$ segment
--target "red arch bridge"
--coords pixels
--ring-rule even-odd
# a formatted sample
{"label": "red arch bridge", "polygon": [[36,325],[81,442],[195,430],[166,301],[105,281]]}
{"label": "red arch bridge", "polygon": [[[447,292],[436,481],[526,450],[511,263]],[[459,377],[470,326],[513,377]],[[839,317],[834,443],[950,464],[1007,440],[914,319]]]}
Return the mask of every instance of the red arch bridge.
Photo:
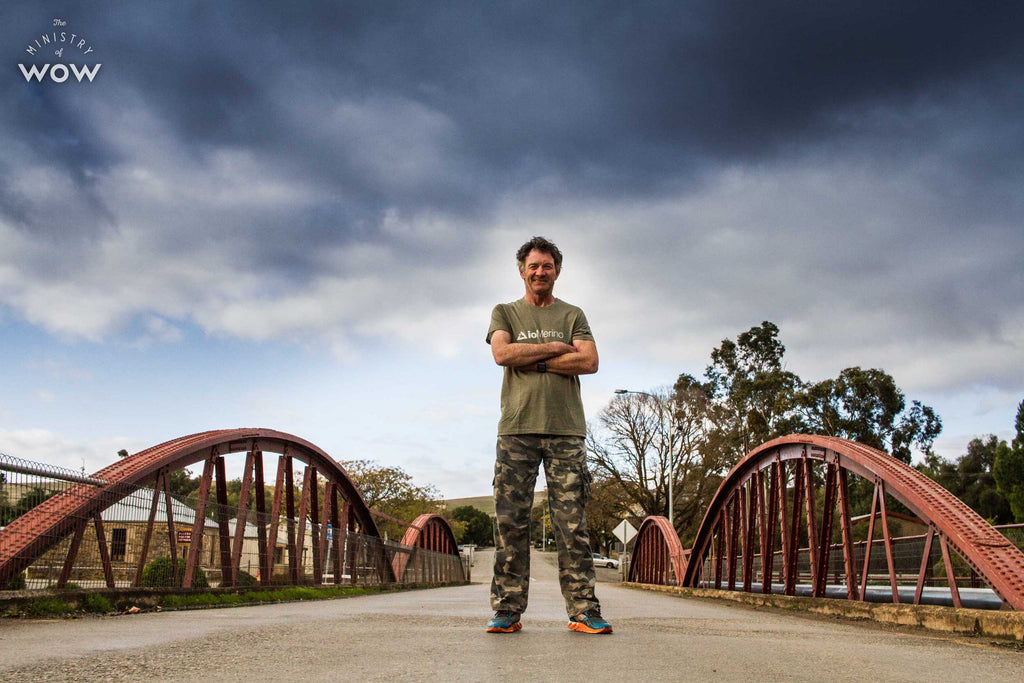
{"label": "red arch bridge", "polygon": [[[15,501],[36,496],[41,501],[0,529],[0,590],[23,575],[32,587],[78,585],[116,587],[141,586],[146,582],[147,564],[160,557],[176,558],[165,563],[175,583],[184,587],[266,585],[409,583],[464,583],[468,576],[449,524],[439,515],[421,515],[412,524],[369,509],[344,468],[320,448],[298,437],[267,429],[236,429],[205,432],[175,439],[124,458],[88,477],[4,457],[0,461],[0,501],[9,517],[16,513]],[[187,503],[172,495],[172,479],[185,467],[202,464],[199,488]],[[234,453],[242,460],[241,489],[229,493],[225,459]],[[381,535],[380,526],[405,530],[400,542],[389,541]],[[276,454],[276,471],[268,476],[265,454]]]}
{"label": "red arch bridge", "polygon": [[[691,548],[685,551],[676,532],[665,517],[648,517],[641,525],[635,539],[628,580],[639,583],[862,600],[943,604],[1024,610],[1024,554],[1007,536],[1011,533],[1024,539],[1024,524],[1001,533],[955,496],[921,473],[881,451],[843,439],[808,435],[790,435],[765,443],[748,454],[728,473],[708,507]],[[870,495],[870,514],[851,517],[851,498]],[[894,528],[915,532],[895,534]]]}

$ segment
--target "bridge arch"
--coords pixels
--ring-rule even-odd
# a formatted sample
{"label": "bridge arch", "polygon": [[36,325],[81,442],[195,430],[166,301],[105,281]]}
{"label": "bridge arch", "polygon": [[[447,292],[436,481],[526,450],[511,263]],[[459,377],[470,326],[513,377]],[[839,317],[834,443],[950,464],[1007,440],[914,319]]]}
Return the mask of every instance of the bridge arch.
{"label": "bridge arch", "polygon": [[668,519],[660,516],[649,516],[642,523],[635,537],[632,558],[630,563],[628,581],[633,582],[660,585],[679,585],[686,568],[686,555],[679,538]]}
{"label": "bridge arch", "polygon": [[[928,526],[914,600],[920,602],[934,539],[938,537],[943,564],[954,606],[962,605],[950,552],[954,550],[973,571],[980,575],[1003,601],[1017,610],[1024,610],[1024,554],[973,510],[934,481],[900,461],[874,448],[838,438],[810,435],[788,435],[768,442],[753,450],[730,471],[716,493],[697,532],[681,585],[695,587],[702,584],[736,589],[739,575],[747,592],[752,590],[755,556],[759,558],[761,591],[771,592],[775,573],[773,564],[776,553],[781,556],[780,582],[786,594],[794,594],[798,567],[799,537],[805,534],[813,594],[819,598],[825,594],[835,518],[839,518],[845,587],[849,599],[864,599],[876,518],[880,516],[892,602],[900,602],[887,519],[886,493],[904,505]],[[847,476],[851,472],[874,484],[867,538],[860,567],[856,564]],[[814,465],[824,466],[822,520],[816,520]],[[709,555],[711,576],[703,576]]]}
{"label": "bridge arch", "polygon": [[[413,573],[420,581],[431,582],[465,581],[465,576],[457,543],[449,523],[441,516],[434,514],[421,514],[407,529],[401,541],[401,545],[409,549],[396,555],[393,561],[394,574],[399,581],[406,582],[406,574]],[[420,567],[420,550],[446,555],[455,560],[444,565],[433,563]]]}
{"label": "bridge arch", "polygon": [[[299,437],[274,430],[255,428],[208,431],[174,439],[121,459],[13,520],[0,534],[0,586],[25,569],[48,550],[74,532],[68,557],[58,585],[65,584],[88,521],[94,521],[108,586],[113,587],[102,523],[102,511],[145,485],[154,487],[146,547],[152,534],[160,495],[166,495],[171,554],[175,555],[175,535],[168,476],[172,472],[200,462],[204,463],[192,536],[202,538],[211,488],[215,497],[220,555],[225,585],[236,585],[245,513],[249,510],[249,489],[264,490],[263,452],[279,453],[273,509],[266,512],[262,496],[255,496],[255,508],[271,525],[259,533],[261,582],[269,582],[273,572],[275,540],[281,515],[298,520],[299,534],[288,531],[290,572],[295,583],[300,583],[298,561],[302,554],[307,516],[312,522],[314,582],[321,583],[324,560],[333,559],[335,583],[340,583],[344,537],[351,530],[372,538],[381,536],[369,510],[344,468],[320,448]],[[225,454],[246,452],[245,473],[234,535],[226,518]],[[189,545],[183,585],[191,587],[201,542]],[[294,460],[305,464],[299,507],[295,509]],[[384,583],[395,581],[391,566],[383,557],[373,563]],[[139,558],[136,585],[141,579],[146,549]],[[318,476],[326,480],[321,508]],[[328,525],[335,529],[333,543],[328,541]],[[334,557],[323,557],[330,547]]]}

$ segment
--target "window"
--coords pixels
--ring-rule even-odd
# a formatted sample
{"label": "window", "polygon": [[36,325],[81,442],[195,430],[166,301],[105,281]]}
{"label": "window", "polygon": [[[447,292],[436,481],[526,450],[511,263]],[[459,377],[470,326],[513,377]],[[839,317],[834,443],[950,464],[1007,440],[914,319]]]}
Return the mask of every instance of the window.
{"label": "window", "polygon": [[127,528],[113,528],[112,533],[110,550],[111,560],[116,561],[123,562],[125,559],[127,540]]}

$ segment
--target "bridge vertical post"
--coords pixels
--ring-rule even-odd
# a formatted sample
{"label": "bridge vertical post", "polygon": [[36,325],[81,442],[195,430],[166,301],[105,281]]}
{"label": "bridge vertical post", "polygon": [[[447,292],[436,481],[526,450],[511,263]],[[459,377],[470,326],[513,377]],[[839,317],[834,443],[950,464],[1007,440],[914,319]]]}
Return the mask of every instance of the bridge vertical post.
{"label": "bridge vertical post", "polygon": [[787,553],[789,557],[789,564],[785,581],[785,595],[795,595],[795,587],[798,579],[799,567],[799,537],[802,513],[801,507],[803,502],[802,495],[804,490],[803,475],[803,469],[806,461],[798,460],[794,462],[793,483],[793,516],[791,522],[790,543],[787,547]]}
{"label": "bridge vertical post", "polygon": [[162,477],[166,468],[161,468],[157,473],[155,478],[150,512],[140,548],[136,565],[136,570],[132,585],[136,587],[141,586],[142,578],[155,525],[158,508],[160,494],[161,482]]}
{"label": "bridge vertical post", "polygon": [[836,480],[836,466],[832,463],[827,463],[824,500],[819,541],[819,552],[817,576],[817,581],[814,591],[814,597],[825,597],[829,571],[829,562],[834,515]]}
{"label": "bridge vertical post", "polygon": [[758,471],[752,475],[751,480],[756,486],[757,494],[757,526],[758,532],[760,568],[762,581],[762,591],[765,584],[765,569],[770,566],[767,562],[767,548],[766,544],[768,523],[768,516],[772,513],[765,490],[765,478],[763,472]]}
{"label": "bridge vertical post", "polygon": [[885,501],[885,488],[884,481],[880,481],[878,485],[879,491],[879,502],[884,543],[885,549],[893,603],[899,603],[900,601],[897,586],[894,557],[888,520],[887,509]]}
{"label": "bridge vertical post", "polygon": [[279,533],[281,508],[285,485],[285,472],[288,467],[288,457],[282,454],[278,458],[278,463],[274,493],[272,503],[270,526],[268,536],[268,557],[267,582],[271,583],[276,560],[277,541]]}
{"label": "bridge vertical post", "polygon": [[757,489],[759,488],[758,480],[752,476],[748,481],[745,488],[741,486],[738,490],[739,498],[739,514],[742,530],[742,549],[743,591],[750,592],[752,588],[754,531],[755,526],[756,502],[759,498]]}
{"label": "bridge vertical post", "polygon": [[287,532],[288,564],[291,581],[293,585],[298,585],[299,581],[298,570],[298,564],[296,536],[296,513],[295,506],[293,460],[292,455],[286,455],[285,486],[286,524]]}
{"label": "bridge vertical post", "polygon": [[206,510],[208,503],[214,468],[214,462],[218,455],[215,447],[205,461],[204,470],[200,484],[195,516],[186,564],[185,573],[182,583],[182,588],[192,588],[196,571],[198,567],[204,536]]}
{"label": "bridge vertical post", "polygon": [[313,481],[313,486],[315,486],[315,469],[311,466],[306,466],[304,471],[303,480],[303,486],[301,494],[297,524],[298,528],[297,535],[297,546],[296,553],[299,566],[299,577],[304,580],[305,576],[303,557],[305,550],[306,523],[311,501],[310,492],[310,482]]}
{"label": "bridge vertical post", "polygon": [[844,568],[847,592],[847,599],[853,600],[857,599],[857,592],[852,530],[852,525],[850,513],[847,469],[837,466],[837,491],[842,541]]}
{"label": "bridge vertical post", "polygon": [[728,590],[735,590],[736,584],[736,572],[737,550],[738,535],[739,531],[738,492],[736,492],[727,508],[730,516],[728,546]]}
{"label": "bridge vertical post", "polygon": [[786,581],[789,571],[789,545],[790,529],[787,505],[788,472],[785,463],[778,461],[779,471],[779,484],[778,507],[780,540],[780,553],[781,565],[778,578],[785,592]]}
{"label": "bridge vertical post", "polygon": [[924,585],[929,571],[933,540],[935,535],[935,527],[930,524],[925,539],[921,563],[914,598],[914,604],[919,605],[922,597]]}
{"label": "bridge vertical post", "polygon": [[62,589],[66,587],[67,583],[70,578],[78,554],[85,530],[88,525],[88,518],[83,518],[76,523],[73,536],[65,560],[61,573],[58,578],[57,586]]}
{"label": "bridge vertical post", "polygon": [[313,580],[315,585],[322,585],[322,580],[323,558],[322,547],[319,542],[321,525],[319,493],[318,484],[318,470],[313,466],[312,486],[310,490],[310,511],[311,533],[311,550],[313,561]]}
{"label": "bridge vertical post", "polygon": [[218,456],[216,460],[216,485],[218,537],[220,555],[221,575],[221,585],[228,586],[237,586],[236,576],[232,570],[232,560],[228,512],[227,485],[224,460],[223,456]]}
{"label": "bridge vertical post", "polygon": [[726,523],[724,510],[720,510],[718,517],[718,532],[716,542],[716,551],[714,560],[714,589],[721,589],[722,581],[724,553],[726,534]]}
{"label": "bridge vertical post", "polygon": [[764,546],[766,550],[766,557],[762,560],[763,570],[762,594],[771,594],[774,562],[774,552],[776,525],[776,518],[775,513],[777,509],[779,492],[779,484],[780,476],[778,470],[778,461],[772,464],[768,477],[768,497],[766,521],[766,526]]}
{"label": "bridge vertical post", "polygon": [[231,567],[232,575],[236,585],[240,585],[241,557],[244,541],[244,536],[249,510],[251,496],[254,465],[254,450],[249,450],[246,456],[237,509],[237,519],[231,554]]}
{"label": "bridge vertical post", "polygon": [[817,590],[819,551],[817,540],[818,530],[815,509],[816,500],[813,479],[813,468],[807,454],[807,449],[804,445],[801,460],[803,466],[804,484],[804,497],[806,508],[806,520],[808,541],[809,561],[812,589],[812,593]]}
{"label": "bridge vertical post", "polygon": [[262,451],[254,449],[253,454],[255,499],[257,536],[257,544],[259,568],[259,583],[264,586],[270,585],[272,553],[268,549],[268,521],[265,496],[264,459]]}
{"label": "bridge vertical post", "polygon": [[115,589],[115,584],[108,547],[106,541],[101,512],[96,512],[93,518],[100,558],[106,584],[108,588]]}
{"label": "bridge vertical post", "polygon": [[167,515],[167,525],[169,549],[172,568],[172,581],[174,586],[181,585],[178,559],[177,554],[177,536],[173,510],[172,497],[170,491],[169,476],[165,473],[163,480],[163,489],[165,504]]}
{"label": "bridge vertical post", "polygon": [[875,519],[877,512],[877,508],[879,493],[879,481],[876,477],[875,483],[870,511],[869,522],[864,555],[859,598],[861,601],[865,601],[867,584],[869,579],[869,568],[874,536]]}
{"label": "bridge vertical post", "polygon": [[939,532],[940,547],[953,603],[954,607],[958,608],[962,607],[962,605],[955,574],[946,536]]}

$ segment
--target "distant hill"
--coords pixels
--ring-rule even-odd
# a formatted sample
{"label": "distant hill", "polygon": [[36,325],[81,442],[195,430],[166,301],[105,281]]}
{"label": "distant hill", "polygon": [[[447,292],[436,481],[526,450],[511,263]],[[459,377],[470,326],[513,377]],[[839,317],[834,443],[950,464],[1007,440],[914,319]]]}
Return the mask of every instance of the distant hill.
{"label": "distant hill", "polygon": [[[449,511],[462,506],[471,506],[493,517],[494,513],[494,505],[493,494],[489,495],[473,497],[449,499],[444,500],[444,504]],[[546,490],[537,490],[534,495],[534,506],[546,502]]]}

